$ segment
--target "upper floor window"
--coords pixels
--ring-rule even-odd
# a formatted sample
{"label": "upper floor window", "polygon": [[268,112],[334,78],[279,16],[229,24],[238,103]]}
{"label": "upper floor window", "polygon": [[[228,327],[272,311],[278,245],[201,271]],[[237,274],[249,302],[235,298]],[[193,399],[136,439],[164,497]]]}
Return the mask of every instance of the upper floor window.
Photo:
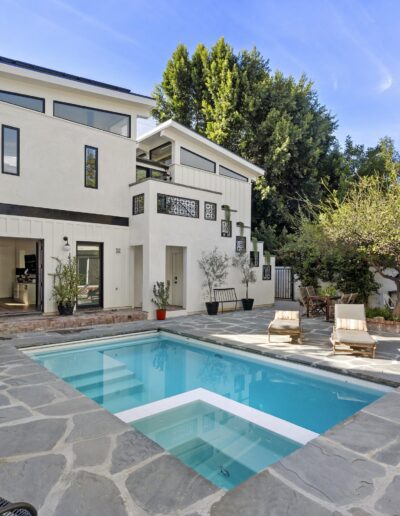
{"label": "upper floor window", "polygon": [[243,181],[248,182],[248,178],[223,166],[221,164],[219,167],[219,171],[220,175],[222,175],[233,178],[239,180]]}
{"label": "upper floor window", "polygon": [[45,109],[45,100],[42,98],[16,93],[4,91],[0,91],[0,101],[6,102],[12,104],[29,109],[44,113]]}
{"label": "upper floor window", "polygon": [[54,116],[92,127],[126,137],[130,137],[131,129],[131,120],[129,115],[112,112],[93,108],[75,105],[57,101],[54,101]]}
{"label": "upper floor window", "polygon": [[162,163],[166,165],[170,165],[172,161],[172,147],[170,142],[161,145],[157,147],[150,150],[149,155],[150,160],[156,161]]}
{"label": "upper floor window", "polygon": [[94,147],[89,146],[85,146],[85,187],[92,188],[98,188],[98,149]]}
{"label": "upper floor window", "polygon": [[20,169],[20,133],[18,128],[2,125],[2,173],[14,175],[19,175]]}
{"label": "upper floor window", "polygon": [[182,165],[184,165],[215,173],[216,169],[216,164],[212,161],[182,147],[180,154],[180,161]]}

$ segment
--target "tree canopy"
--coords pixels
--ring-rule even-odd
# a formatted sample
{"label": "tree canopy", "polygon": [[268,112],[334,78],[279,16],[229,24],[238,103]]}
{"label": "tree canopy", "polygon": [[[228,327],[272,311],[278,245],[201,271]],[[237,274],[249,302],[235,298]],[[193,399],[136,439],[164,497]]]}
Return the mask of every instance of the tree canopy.
{"label": "tree canopy", "polygon": [[[156,106],[152,115],[160,122],[171,118],[195,130],[215,142],[224,146],[265,169],[265,177],[259,180],[253,192],[253,226],[258,227],[262,220],[266,221],[269,231],[279,235],[283,229],[293,230],[292,216],[302,205],[306,197],[316,203],[325,195],[322,180],[335,186],[339,181],[333,161],[336,157],[337,147],[334,135],[336,120],[320,102],[311,82],[303,75],[298,81],[291,77],[286,77],[279,71],[272,73],[268,63],[256,49],[235,53],[222,37],[210,50],[200,43],[190,57],[186,46],[179,44],[166,66],[161,83],[155,89]],[[266,242],[270,251],[276,251],[270,245]]]}

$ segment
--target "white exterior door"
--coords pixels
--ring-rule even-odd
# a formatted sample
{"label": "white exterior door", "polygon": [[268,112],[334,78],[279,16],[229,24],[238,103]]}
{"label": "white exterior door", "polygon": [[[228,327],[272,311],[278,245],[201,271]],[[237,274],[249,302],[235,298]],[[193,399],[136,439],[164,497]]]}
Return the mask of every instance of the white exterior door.
{"label": "white exterior door", "polygon": [[172,277],[171,284],[171,304],[177,306],[182,306],[183,302],[183,255],[182,250],[174,250],[171,254]]}

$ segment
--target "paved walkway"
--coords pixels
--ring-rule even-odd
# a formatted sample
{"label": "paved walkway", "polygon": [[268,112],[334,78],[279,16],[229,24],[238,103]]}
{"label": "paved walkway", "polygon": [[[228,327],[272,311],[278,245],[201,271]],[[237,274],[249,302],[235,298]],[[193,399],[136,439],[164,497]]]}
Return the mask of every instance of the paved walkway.
{"label": "paved walkway", "polygon": [[0,495],[13,500],[24,499],[40,508],[40,516],[69,515],[123,516],[149,514],[249,516],[274,515],[317,516],[332,515],[363,516],[379,514],[392,516],[400,514],[400,390],[393,391],[276,464],[228,493],[223,492],[172,457],[151,441],[116,418],[20,352],[17,347],[98,337],[160,327],[199,337],[226,345],[331,369],[400,385],[400,336],[378,335],[378,354],[375,360],[331,356],[328,343],[330,324],[314,319],[304,320],[305,340],[302,346],[281,342],[266,344],[265,327],[274,314],[272,309],[259,309],[250,313],[236,312],[213,317],[199,315],[172,319],[163,322],[145,321],[77,330],[60,330],[43,333],[26,333],[0,341]]}

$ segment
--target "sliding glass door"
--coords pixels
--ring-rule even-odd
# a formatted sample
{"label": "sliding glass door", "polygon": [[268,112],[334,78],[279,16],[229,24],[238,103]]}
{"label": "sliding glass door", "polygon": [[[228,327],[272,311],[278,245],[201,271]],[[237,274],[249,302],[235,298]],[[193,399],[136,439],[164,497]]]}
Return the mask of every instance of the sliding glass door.
{"label": "sliding glass door", "polygon": [[103,307],[103,243],[77,242],[77,264],[79,275],[79,291],[77,303],[78,308],[93,307]]}

